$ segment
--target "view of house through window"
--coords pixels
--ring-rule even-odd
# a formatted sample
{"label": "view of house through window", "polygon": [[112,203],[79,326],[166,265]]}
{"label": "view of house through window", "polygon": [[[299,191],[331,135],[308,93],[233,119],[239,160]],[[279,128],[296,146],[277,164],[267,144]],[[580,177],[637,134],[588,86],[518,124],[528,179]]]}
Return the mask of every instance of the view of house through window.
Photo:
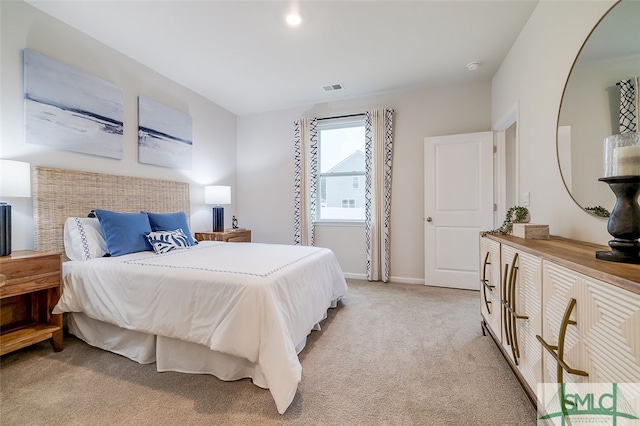
{"label": "view of house through window", "polygon": [[365,133],[364,120],[360,119],[356,121],[344,121],[322,122],[318,123],[318,151],[320,170],[318,177],[317,203],[318,209],[317,220],[364,221],[365,217]]}

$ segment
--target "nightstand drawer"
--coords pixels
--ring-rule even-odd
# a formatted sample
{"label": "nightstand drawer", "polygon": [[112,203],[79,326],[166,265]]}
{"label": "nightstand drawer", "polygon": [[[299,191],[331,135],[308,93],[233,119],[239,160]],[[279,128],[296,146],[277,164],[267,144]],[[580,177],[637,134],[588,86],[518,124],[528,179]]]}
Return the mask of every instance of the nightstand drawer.
{"label": "nightstand drawer", "polygon": [[10,281],[31,276],[59,272],[61,271],[61,262],[59,254],[44,255],[39,257],[24,255],[20,255],[21,252],[15,252],[11,254],[11,261],[4,261],[4,258],[0,258],[0,273],[6,277],[7,281]]}
{"label": "nightstand drawer", "polygon": [[0,260],[0,298],[8,297],[19,294],[50,288],[54,288],[60,286],[61,280],[61,262],[59,254],[42,255],[37,257],[25,253],[17,252],[11,255],[11,261]]}
{"label": "nightstand drawer", "polygon": [[251,242],[251,231],[249,230],[244,230],[242,231],[238,231],[233,233],[227,237],[226,241],[231,242]]}
{"label": "nightstand drawer", "polygon": [[247,229],[241,229],[235,230],[232,229],[219,232],[209,232],[195,233],[195,239],[198,241],[211,241],[234,242],[251,242],[251,230]]}
{"label": "nightstand drawer", "polygon": [[59,287],[61,282],[60,277],[60,271],[43,275],[20,278],[4,281],[1,273],[0,276],[0,298],[9,297],[20,294],[28,293],[49,288],[55,288]]}

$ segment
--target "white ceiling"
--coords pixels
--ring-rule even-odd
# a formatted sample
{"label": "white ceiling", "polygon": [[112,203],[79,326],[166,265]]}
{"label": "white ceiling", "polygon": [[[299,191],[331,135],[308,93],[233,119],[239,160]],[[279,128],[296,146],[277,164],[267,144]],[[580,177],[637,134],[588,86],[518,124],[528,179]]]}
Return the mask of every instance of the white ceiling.
{"label": "white ceiling", "polygon": [[[290,1],[187,1],[183,0],[145,1],[81,1],[25,0],[32,5],[199,94],[238,115],[242,115],[349,99],[395,91],[458,85],[492,78],[537,4],[530,0],[492,1],[474,0],[466,1],[402,0],[380,1],[298,1],[297,6],[304,18],[302,26],[290,29],[284,22],[286,12],[296,5]],[[342,82],[344,91],[323,92],[322,86]],[[478,60],[482,65],[474,72],[467,70],[466,63]]]}

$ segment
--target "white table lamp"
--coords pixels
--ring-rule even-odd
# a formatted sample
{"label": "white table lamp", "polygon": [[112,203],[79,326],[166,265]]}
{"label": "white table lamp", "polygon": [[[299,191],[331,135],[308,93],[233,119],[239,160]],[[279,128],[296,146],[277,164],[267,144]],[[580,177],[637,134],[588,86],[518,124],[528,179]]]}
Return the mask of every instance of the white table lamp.
{"label": "white table lamp", "polygon": [[[0,199],[13,198],[27,198],[31,197],[31,173],[30,164],[23,162],[10,160],[0,159]],[[11,207],[7,202],[0,202],[0,256],[6,256],[11,254],[12,228]]]}

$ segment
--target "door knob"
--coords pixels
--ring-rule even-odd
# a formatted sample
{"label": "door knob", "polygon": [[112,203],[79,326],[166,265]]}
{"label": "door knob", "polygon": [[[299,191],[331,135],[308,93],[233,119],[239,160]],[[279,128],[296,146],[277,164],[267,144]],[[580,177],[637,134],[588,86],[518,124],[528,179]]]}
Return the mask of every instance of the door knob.
{"label": "door knob", "polygon": [[431,217],[427,217],[426,220],[428,222],[432,222],[432,218]]}

